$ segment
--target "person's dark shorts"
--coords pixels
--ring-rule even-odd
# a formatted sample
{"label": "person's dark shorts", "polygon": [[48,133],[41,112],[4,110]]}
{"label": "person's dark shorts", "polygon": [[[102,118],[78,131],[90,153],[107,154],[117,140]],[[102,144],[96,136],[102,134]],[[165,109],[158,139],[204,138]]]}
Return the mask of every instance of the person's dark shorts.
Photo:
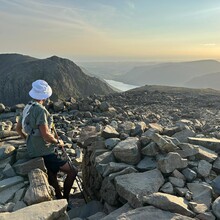
{"label": "person's dark shorts", "polygon": [[51,154],[43,156],[45,165],[47,169],[53,172],[53,173],[57,173],[60,169],[60,167],[64,165],[67,161],[65,160],[63,160],[60,158],[55,154]]}

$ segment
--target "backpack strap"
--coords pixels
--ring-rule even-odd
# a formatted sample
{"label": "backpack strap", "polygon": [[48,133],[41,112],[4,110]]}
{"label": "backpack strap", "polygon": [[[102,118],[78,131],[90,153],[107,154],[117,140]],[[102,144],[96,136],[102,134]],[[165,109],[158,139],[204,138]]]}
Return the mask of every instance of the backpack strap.
{"label": "backpack strap", "polygon": [[31,101],[31,102],[28,103],[25,107],[22,114],[22,127],[26,126],[25,125],[25,120],[28,115],[29,115],[30,111],[30,110],[35,103]]}

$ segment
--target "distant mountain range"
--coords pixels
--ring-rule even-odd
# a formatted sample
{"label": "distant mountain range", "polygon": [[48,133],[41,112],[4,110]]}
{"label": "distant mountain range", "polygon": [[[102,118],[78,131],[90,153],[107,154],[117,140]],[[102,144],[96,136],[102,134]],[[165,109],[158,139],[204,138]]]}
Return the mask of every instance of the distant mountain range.
{"label": "distant mountain range", "polygon": [[154,62],[92,62],[82,63],[79,65],[84,67],[85,71],[100,78],[122,82],[126,84],[141,86],[146,85],[162,85],[175,86],[197,88],[211,88],[220,90],[220,85],[218,85],[220,77],[220,62],[213,60],[197,60],[199,61],[181,62],[158,63]]}
{"label": "distant mountain range", "polygon": [[137,66],[146,66],[151,65],[156,63],[154,62],[127,62],[129,61],[124,62],[120,61],[122,62],[79,62],[78,65],[90,74],[97,76],[103,79],[107,79],[111,80],[120,75],[126,74],[129,71],[133,68]]}
{"label": "distant mountain range", "polygon": [[197,60],[199,61],[181,62],[158,63],[154,62],[92,62],[82,63],[79,65],[84,67],[86,71],[93,75],[97,76],[104,79],[113,80],[121,82],[132,85],[142,86],[147,85],[161,85],[186,87],[195,88],[209,88],[216,89],[220,90],[220,84],[217,83],[220,81],[220,62],[213,60]]}
{"label": "distant mountain range", "polygon": [[200,76],[192,78],[192,79],[185,83],[185,86],[193,88],[210,88],[220,90],[220,72],[216,72],[218,73],[213,73],[207,74]]}
{"label": "distant mountain range", "polygon": [[39,59],[31,57],[18,54],[0,54],[0,102],[10,106],[19,103],[24,103],[28,102],[30,98],[28,93],[31,88],[32,82],[38,79],[43,79],[47,81],[51,86],[53,90],[53,94],[51,99],[55,100],[59,98],[62,99],[70,97],[83,97],[95,94],[104,95],[114,92],[114,90],[106,83],[95,77],[89,76],[82,71],[80,67],[73,62],[69,60],[54,56],[44,59]]}
{"label": "distant mountain range", "polygon": [[[188,86],[192,87],[197,86],[195,87],[205,86],[203,80],[203,76],[201,79],[200,77],[207,74],[216,73],[220,72],[220,62],[213,60],[203,60],[199,61],[184,62],[172,63],[166,63],[144,66],[139,66],[132,69],[125,74],[121,75],[115,77],[114,80],[121,81],[125,83],[136,85],[159,85],[180,86]],[[215,78],[211,78],[215,75],[209,75],[210,79],[209,80],[209,86],[213,82],[215,85]],[[200,79],[202,80],[200,83]]]}

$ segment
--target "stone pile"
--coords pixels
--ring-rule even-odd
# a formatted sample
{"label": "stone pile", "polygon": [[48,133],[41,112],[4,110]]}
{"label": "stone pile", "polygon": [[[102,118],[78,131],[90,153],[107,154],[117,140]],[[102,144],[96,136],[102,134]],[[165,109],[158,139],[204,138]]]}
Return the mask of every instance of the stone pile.
{"label": "stone pile", "polygon": [[[40,157],[34,162],[27,158],[24,142],[19,139],[15,130],[16,118],[25,105],[21,104],[10,108],[0,105],[0,116],[1,126],[0,137],[1,141],[0,154],[0,163],[2,187],[0,181],[0,199],[5,189],[5,181],[10,189],[10,197],[0,202],[2,219],[7,219],[8,216],[18,212],[16,207],[26,207],[24,213],[40,215],[37,210],[44,210],[45,204],[51,207],[42,219],[51,219],[50,215],[54,215],[53,219],[121,219],[199,219],[203,220],[220,218],[219,205],[220,198],[216,186],[219,181],[215,181],[220,171],[220,159],[218,155],[220,147],[220,132],[219,119],[220,115],[218,102],[219,96],[207,94],[162,92],[158,91],[146,90],[121,93],[107,96],[95,96],[77,100],[71,98],[65,101],[60,101],[48,104],[49,111],[53,114],[59,135],[68,143],[74,143],[68,151],[70,154],[78,150],[83,151],[82,173],[84,186],[90,198],[94,198],[104,205],[104,209],[88,215],[74,215],[68,212],[69,218],[65,212],[66,202],[53,200],[53,193],[45,178],[45,167]],[[28,193],[32,186],[37,187],[44,182],[44,191],[31,198],[32,193]],[[25,200],[25,195],[30,196]],[[82,166],[75,160],[76,164]]]}
{"label": "stone pile", "polygon": [[29,158],[27,152],[25,144],[20,138],[15,130],[16,118],[19,114],[19,106],[17,107],[17,111],[4,111],[3,104],[1,104],[0,107],[1,114],[0,116],[1,120],[0,125],[0,188],[0,219],[8,220],[15,219],[19,220],[28,219],[46,219],[69,219],[69,218],[66,212],[67,204],[67,200],[54,200],[54,189],[49,184],[47,179],[46,168],[44,164],[43,158],[37,158],[33,159]]}
{"label": "stone pile", "polygon": [[[140,123],[130,123],[130,130],[128,130],[127,122],[120,124],[115,128],[108,125],[102,131],[95,135],[91,136],[84,140],[83,146],[85,149],[84,155],[85,159],[84,172],[85,177],[84,182],[98,198],[104,202],[107,207],[117,207],[127,203],[134,209],[133,214],[137,211],[137,217],[139,212],[139,207],[148,206],[154,206],[155,208],[190,217],[196,217],[199,219],[211,219],[220,218],[219,207],[219,197],[214,192],[212,186],[212,181],[218,176],[220,169],[219,157],[217,153],[220,148],[220,140],[209,138],[195,138],[196,134],[191,127],[185,124],[191,122],[188,120],[180,120],[173,129],[174,131],[179,123],[178,131],[171,136],[165,135],[161,129],[156,129],[157,127],[161,128],[160,124],[150,124],[140,127]],[[191,136],[187,136],[185,131],[186,129],[190,131]],[[161,210],[162,215],[161,219],[164,214]],[[135,137],[131,135],[135,133]]]}
{"label": "stone pile", "polygon": [[[166,97],[161,94],[156,93],[157,96],[162,96],[159,100],[155,98],[154,102],[160,102],[164,106],[164,99],[167,107],[161,107],[158,103],[156,111],[150,113],[146,106],[141,109],[135,110],[138,105],[134,93],[130,96],[125,94],[127,104],[129,97],[132,104],[121,109],[121,100],[110,99],[119,105],[114,105],[116,113],[112,118],[108,117],[106,125],[100,131],[95,127],[86,128],[82,133],[82,138],[79,142],[84,149],[84,184],[93,192],[95,197],[101,200],[107,208],[111,210],[128,203],[132,209],[131,213],[123,211],[111,218],[112,213],[102,219],[141,219],[141,217],[149,215],[149,219],[171,219],[170,213],[179,217],[172,217],[172,219],[189,219],[193,218],[202,219],[213,219],[220,218],[219,207],[219,196],[213,189],[213,181],[219,174],[219,159],[218,154],[220,147],[220,141],[214,137],[218,137],[219,127],[216,123],[219,113],[218,109],[205,107],[205,100],[199,104],[198,100],[194,103],[188,103],[192,111],[196,108],[196,104],[204,106],[197,112],[199,117],[188,112],[182,117],[183,111],[187,109],[186,102],[178,106],[185,108],[181,111],[178,109],[173,109]],[[174,119],[172,109],[174,113],[178,112],[180,116]],[[207,115],[212,115],[207,122]],[[130,106],[134,105],[134,111]],[[143,111],[140,115],[136,113]],[[158,214],[154,215],[156,209]],[[141,95],[137,97],[141,99]],[[139,100],[139,104],[143,101]]]}

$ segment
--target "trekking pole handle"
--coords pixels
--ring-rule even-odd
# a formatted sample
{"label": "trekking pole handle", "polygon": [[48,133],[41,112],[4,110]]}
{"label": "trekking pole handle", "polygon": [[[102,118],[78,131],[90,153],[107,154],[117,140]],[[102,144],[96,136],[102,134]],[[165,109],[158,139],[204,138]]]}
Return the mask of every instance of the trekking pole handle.
{"label": "trekking pole handle", "polygon": [[53,124],[52,128],[54,132],[56,138],[59,140],[59,137],[56,130],[55,126]]}
{"label": "trekking pole handle", "polygon": [[[63,140],[59,138],[58,134],[54,125],[53,124],[52,128],[54,132],[55,136],[57,139],[57,144],[60,144],[60,140]],[[62,147],[63,147],[63,146],[62,145]]]}

